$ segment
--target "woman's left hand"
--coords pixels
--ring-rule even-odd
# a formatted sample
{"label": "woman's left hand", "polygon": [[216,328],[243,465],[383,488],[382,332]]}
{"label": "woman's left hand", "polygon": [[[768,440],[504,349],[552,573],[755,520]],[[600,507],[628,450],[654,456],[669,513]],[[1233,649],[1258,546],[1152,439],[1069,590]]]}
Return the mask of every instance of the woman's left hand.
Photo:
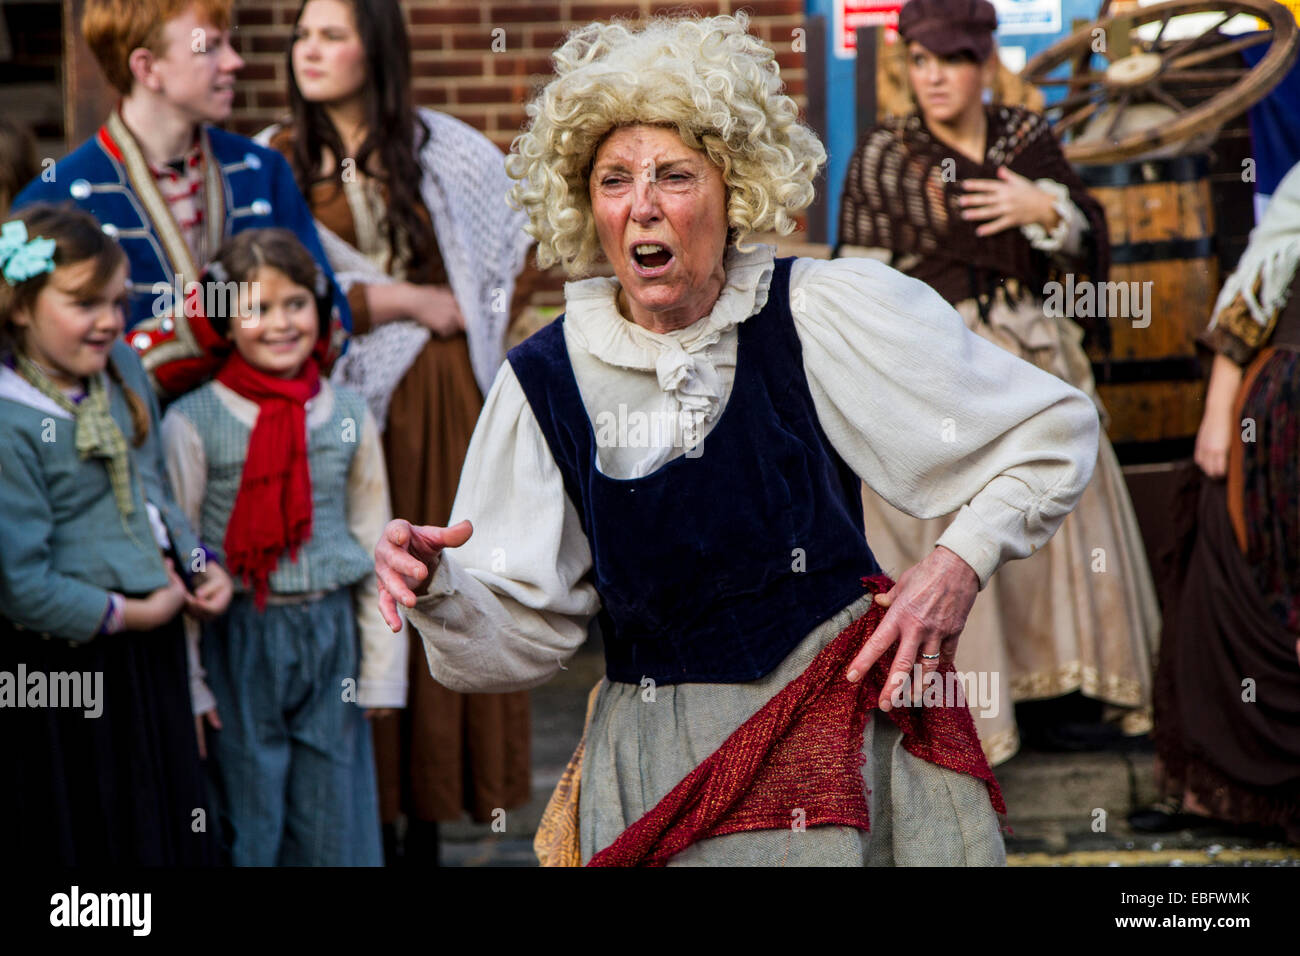
{"label": "woman's left hand", "polygon": [[[964,626],[979,589],[979,581],[974,569],[953,552],[939,545],[921,562],[900,575],[894,587],[884,594],[876,596],[876,603],[889,608],[885,616],[849,666],[848,679],[856,682],[894,643],[898,644],[890,674],[880,695],[878,707],[883,711],[890,711],[895,696],[912,676],[913,666],[921,653],[941,656],[934,659],[920,659],[923,680],[943,662],[951,662],[955,656],[957,640]],[[912,686],[913,695],[920,694],[921,686]]]}
{"label": "woman's left hand", "polygon": [[1049,231],[1056,227],[1060,218],[1054,207],[1055,197],[1037,186],[1030,180],[1002,166],[998,170],[999,179],[967,179],[962,184],[968,194],[959,198],[958,202],[963,207],[962,218],[969,221],[985,221],[976,230],[976,235],[983,238],[1009,229],[1037,223]]}
{"label": "woman's left hand", "polygon": [[192,579],[195,586],[193,592],[186,595],[185,610],[198,620],[209,620],[219,616],[227,610],[233,594],[233,583],[228,573],[218,564],[210,563],[204,571],[195,573]]}

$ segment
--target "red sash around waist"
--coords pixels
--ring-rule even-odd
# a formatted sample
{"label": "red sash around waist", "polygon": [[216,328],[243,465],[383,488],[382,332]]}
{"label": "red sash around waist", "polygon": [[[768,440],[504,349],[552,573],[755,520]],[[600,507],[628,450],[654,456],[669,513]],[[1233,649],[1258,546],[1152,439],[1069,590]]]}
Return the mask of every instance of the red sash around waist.
{"label": "red sash around waist", "polygon": [[[892,654],[881,657],[860,682],[850,683],[844,676],[848,666],[884,616],[886,609],[873,603],[866,613],[843,630],[802,672],[739,728],[656,805],[589,861],[590,866],[657,866],[698,840],[744,831],[791,827],[793,809],[801,809],[806,826],[839,825],[869,830],[868,807],[861,770],[864,726],[878,703],[892,663]],[[886,714],[903,734],[903,746],[913,755],[944,768],[971,775],[986,782],[994,810],[1007,813],[1001,791],[983,753],[967,705],[952,706],[895,707]],[[871,593],[885,593],[894,583],[884,575],[863,579]],[[952,662],[943,662],[941,673],[953,670]]]}

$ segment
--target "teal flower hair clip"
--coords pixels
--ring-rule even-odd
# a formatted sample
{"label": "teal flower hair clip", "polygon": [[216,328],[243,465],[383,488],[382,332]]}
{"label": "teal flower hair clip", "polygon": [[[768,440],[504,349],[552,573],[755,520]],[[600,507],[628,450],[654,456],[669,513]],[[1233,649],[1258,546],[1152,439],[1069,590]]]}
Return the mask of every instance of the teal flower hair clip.
{"label": "teal flower hair clip", "polygon": [[25,223],[19,220],[13,220],[0,227],[0,264],[3,268],[3,276],[10,286],[15,286],[37,275],[54,271],[53,257],[56,245],[53,239],[39,237],[29,240]]}

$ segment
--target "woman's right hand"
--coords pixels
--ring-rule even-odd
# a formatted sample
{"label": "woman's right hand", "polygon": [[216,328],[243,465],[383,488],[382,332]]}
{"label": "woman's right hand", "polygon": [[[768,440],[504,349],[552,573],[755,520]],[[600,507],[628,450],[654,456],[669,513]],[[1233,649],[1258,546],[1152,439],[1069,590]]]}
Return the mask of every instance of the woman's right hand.
{"label": "woman's right hand", "polygon": [[438,564],[443,547],[460,547],[471,537],[473,528],[468,520],[447,528],[432,526],[415,526],[403,519],[394,519],[388,523],[375,550],[375,569],[379,590],[380,611],[393,632],[400,631],[403,622],[396,606],[414,607],[417,597],[427,592],[431,577]]}
{"label": "woman's right hand", "polygon": [[170,559],[166,559],[165,564],[169,582],[166,586],[157,589],[142,599],[126,598],[123,609],[123,623],[126,630],[147,631],[160,627],[172,619],[184,609],[188,592],[183,581],[176,572]]}
{"label": "woman's right hand", "polygon": [[1209,478],[1220,479],[1226,475],[1229,453],[1235,430],[1232,415],[1208,406],[1197,433],[1194,452],[1194,461]]}
{"label": "woman's right hand", "polygon": [[1214,360],[1206,393],[1205,410],[1195,443],[1194,461],[1209,478],[1220,479],[1226,475],[1231,443],[1236,439],[1235,406],[1237,392],[1243,377],[1242,368],[1224,354],[1217,354]]}
{"label": "woman's right hand", "polygon": [[437,336],[445,338],[465,330],[465,319],[449,286],[417,285],[407,283],[405,293],[405,310],[411,319],[424,326]]}

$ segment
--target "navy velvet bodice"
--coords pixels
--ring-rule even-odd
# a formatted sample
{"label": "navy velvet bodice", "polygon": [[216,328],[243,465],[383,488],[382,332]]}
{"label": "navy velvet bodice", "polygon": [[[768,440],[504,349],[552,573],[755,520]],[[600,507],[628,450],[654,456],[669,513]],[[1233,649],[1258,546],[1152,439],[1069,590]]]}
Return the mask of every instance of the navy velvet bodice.
{"label": "navy velvet bodice", "polygon": [[598,470],[596,435],[580,394],[564,340],[563,316],[509,352],[508,358],[558,466],[592,548],[594,585],[602,601],[601,621],[609,679],[631,683],[740,682],[765,676],[815,627],[865,593],[860,578],[880,572],[864,536],[859,480],[832,448],[817,419],[788,302],[791,259],[777,260],[766,307],[740,325],[735,381],[722,415],[700,445],[644,477],[621,481]]}

